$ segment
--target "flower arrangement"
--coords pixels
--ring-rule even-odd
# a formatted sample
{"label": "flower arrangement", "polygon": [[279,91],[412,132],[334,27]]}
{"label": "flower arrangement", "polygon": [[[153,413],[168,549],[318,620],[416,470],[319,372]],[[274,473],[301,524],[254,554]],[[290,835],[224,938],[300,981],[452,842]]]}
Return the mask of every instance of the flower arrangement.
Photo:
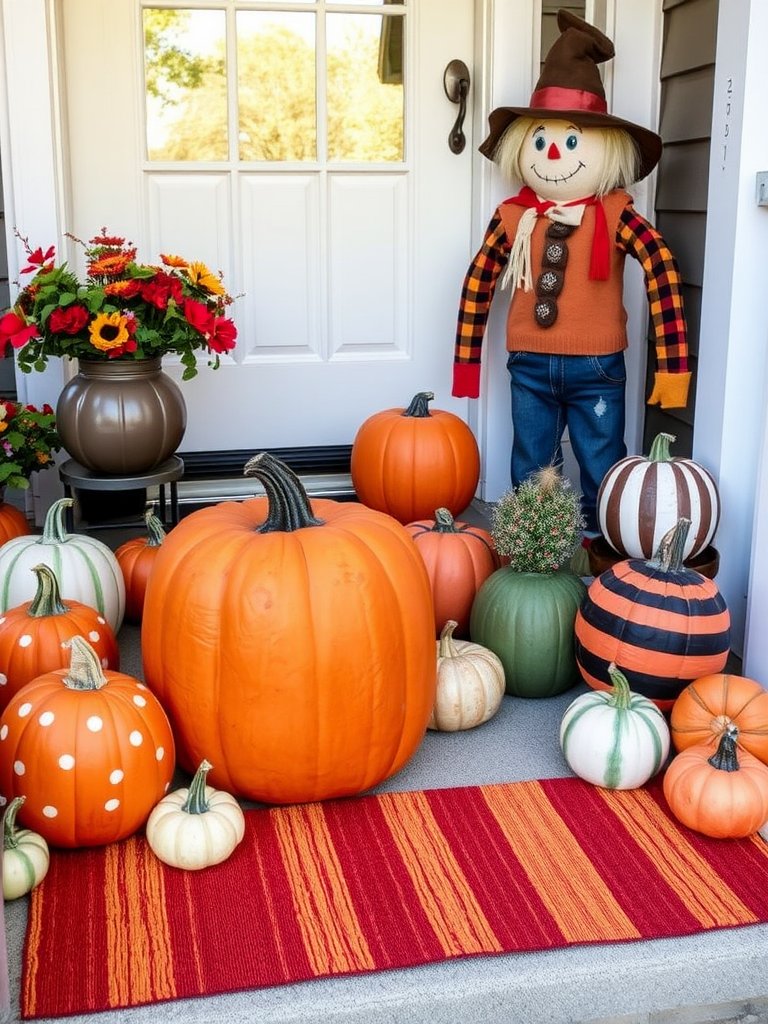
{"label": "flower arrangement", "polygon": [[491,517],[491,532],[499,555],[508,557],[510,566],[519,572],[550,573],[557,570],[569,560],[580,543],[585,521],[581,512],[579,496],[554,466],[549,466],[542,469],[502,496],[494,507]]}
{"label": "flower arrangement", "polygon": [[53,453],[61,447],[55,424],[54,410],[46,403],[41,410],[32,405],[22,405],[16,402],[0,400],[0,487],[6,486],[23,489],[29,488],[29,475],[34,471],[44,469],[53,465]]}
{"label": "flower arrangement", "polygon": [[200,262],[190,262],[178,256],[161,254],[159,266],[136,263],[136,248],[122,238],[109,235],[105,228],[87,244],[73,235],[66,236],[85,248],[86,276],[82,282],[65,262],[55,263],[55,248],[33,250],[27,239],[17,234],[26,249],[28,264],[20,272],[35,274],[18,295],[14,307],[0,319],[0,352],[9,344],[17,351],[18,364],[24,372],[44,369],[51,356],[94,360],[151,358],[176,353],[184,364],[183,380],[197,375],[196,350],[208,352],[210,366],[217,369],[221,354],[234,349],[237,332],[233,321],[224,315],[232,300],[220,278]]}

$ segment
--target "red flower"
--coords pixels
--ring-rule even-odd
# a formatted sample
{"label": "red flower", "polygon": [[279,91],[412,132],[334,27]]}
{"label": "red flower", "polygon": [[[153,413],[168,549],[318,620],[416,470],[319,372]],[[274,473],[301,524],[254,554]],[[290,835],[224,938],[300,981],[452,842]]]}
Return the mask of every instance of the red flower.
{"label": "red flower", "polygon": [[29,265],[21,270],[20,273],[25,274],[42,270],[46,271],[51,269],[53,259],[55,252],[55,248],[51,245],[44,255],[41,246],[35,250],[28,253],[28,257]]}
{"label": "red flower", "polygon": [[154,278],[142,285],[141,296],[145,301],[161,310],[165,310],[171,298],[179,305],[183,296],[182,285],[179,279],[160,271],[156,274]]}
{"label": "red flower", "polygon": [[207,338],[213,331],[214,325],[214,316],[205,304],[192,299],[188,299],[184,301],[183,307],[184,315],[189,324],[199,331],[203,335]]}
{"label": "red flower", "polygon": [[13,312],[9,312],[0,319],[0,348],[4,349],[9,342],[15,348],[22,348],[32,338],[38,336],[38,331],[36,325],[27,325],[25,321]]}
{"label": "red flower", "polygon": [[89,319],[88,310],[82,305],[76,304],[64,308],[58,307],[52,311],[48,323],[49,330],[54,333],[76,335],[85,327]]}
{"label": "red flower", "polygon": [[127,353],[135,352],[137,348],[137,343],[135,339],[131,338],[123,344],[107,351],[108,358],[115,358]]}
{"label": "red flower", "polygon": [[235,346],[235,340],[237,336],[237,331],[232,319],[218,317],[220,318],[214,318],[213,325],[208,341],[211,349],[216,352],[221,353],[231,351]]}

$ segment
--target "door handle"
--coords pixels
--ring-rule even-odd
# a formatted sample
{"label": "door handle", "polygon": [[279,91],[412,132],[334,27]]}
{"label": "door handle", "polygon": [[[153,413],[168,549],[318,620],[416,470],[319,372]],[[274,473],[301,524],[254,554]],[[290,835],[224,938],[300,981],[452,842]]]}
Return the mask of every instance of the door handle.
{"label": "door handle", "polygon": [[459,105],[458,116],[448,136],[448,144],[452,153],[459,154],[465,149],[466,140],[463,130],[463,124],[466,114],[466,103],[470,85],[470,74],[466,64],[457,58],[448,63],[444,72],[444,87],[446,95],[450,101]]}

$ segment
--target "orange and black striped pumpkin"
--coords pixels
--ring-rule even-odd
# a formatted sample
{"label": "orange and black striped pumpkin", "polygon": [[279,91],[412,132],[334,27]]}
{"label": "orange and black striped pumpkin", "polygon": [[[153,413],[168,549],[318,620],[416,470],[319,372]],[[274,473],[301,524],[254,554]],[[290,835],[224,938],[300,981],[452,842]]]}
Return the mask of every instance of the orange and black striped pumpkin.
{"label": "orange and black striped pumpkin", "polygon": [[595,689],[610,689],[609,667],[613,662],[628,679],[632,691],[650,698],[663,710],[669,710],[680,693],[691,681],[704,675],[722,671],[727,661],[730,644],[730,616],[725,601],[715,583],[682,563],[682,554],[690,521],[682,518],[663,539],[653,560],[630,559],[619,562],[596,578],[589,588],[575,621],[575,646],[577,663],[585,681]]}
{"label": "orange and black striped pumpkin", "polygon": [[631,558],[650,558],[654,556],[663,536],[683,517],[691,521],[683,554],[684,561],[694,558],[710,544],[718,526],[720,511],[719,495],[715,481],[708,471],[692,460],[670,456],[670,443],[676,440],[672,434],[660,433],[655,437],[648,456],[629,456],[616,463],[605,476],[598,491],[597,508],[599,528],[606,540],[617,552]]}

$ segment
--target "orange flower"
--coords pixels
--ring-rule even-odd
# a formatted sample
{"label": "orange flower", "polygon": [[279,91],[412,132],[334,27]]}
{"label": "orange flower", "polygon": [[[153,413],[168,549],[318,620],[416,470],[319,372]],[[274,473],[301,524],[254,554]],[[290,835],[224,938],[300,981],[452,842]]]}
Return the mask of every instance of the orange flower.
{"label": "orange flower", "polygon": [[104,293],[109,296],[114,296],[126,299],[136,296],[141,291],[141,282],[135,279],[112,281],[104,286]]}
{"label": "orange flower", "polygon": [[190,281],[195,284],[201,287],[211,294],[216,295],[225,295],[225,290],[219,278],[209,270],[207,266],[200,262],[193,262],[188,265],[187,271]]}
{"label": "orange flower", "polygon": [[176,255],[166,254],[161,254],[160,258],[163,264],[167,266],[183,269],[188,267],[188,262],[184,259]]}
{"label": "orange flower", "polygon": [[137,250],[133,249],[114,254],[103,255],[89,263],[88,268],[91,275],[98,277],[115,277],[124,272],[126,267],[134,258]]}
{"label": "orange flower", "polygon": [[129,334],[127,320],[123,314],[118,312],[109,314],[99,314],[94,320],[89,329],[92,345],[99,350],[105,352],[121,347],[129,340]]}

